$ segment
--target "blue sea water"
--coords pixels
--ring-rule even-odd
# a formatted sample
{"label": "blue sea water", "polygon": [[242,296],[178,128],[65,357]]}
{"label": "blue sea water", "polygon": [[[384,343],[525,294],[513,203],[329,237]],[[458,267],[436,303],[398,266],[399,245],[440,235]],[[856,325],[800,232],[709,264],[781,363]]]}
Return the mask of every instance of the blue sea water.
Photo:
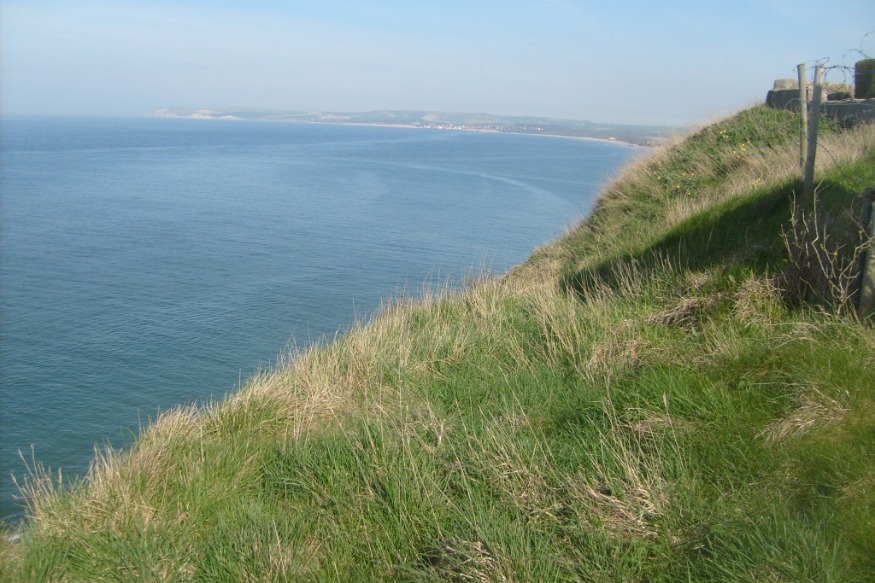
{"label": "blue sea water", "polygon": [[634,154],[635,148],[618,144],[533,136],[396,128],[163,119],[3,118],[0,126],[0,516],[13,521],[22,511],[11,475],[22,478],[33,458],[72,479],[85,473],[96,443],[124,447],[148,420],[174,405],[220,398],[259,368],[270,367],[285,350],[329,338],[392,297],[487,268],[500,272],[526,259],[533,248],[551,240],[590,209],[602,183]]}

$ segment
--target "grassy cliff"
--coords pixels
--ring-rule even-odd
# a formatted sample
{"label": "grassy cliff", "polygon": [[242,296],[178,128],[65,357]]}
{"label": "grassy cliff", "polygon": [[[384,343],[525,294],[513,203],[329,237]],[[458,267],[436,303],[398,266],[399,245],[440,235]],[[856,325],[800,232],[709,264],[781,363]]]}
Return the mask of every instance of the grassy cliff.
{"label": "grassy cliff", "polygon": [[160,417],[128,451],[98,454],[86,480],[71,489],[59,488],[53,475],[38,470],[27,483],[31,506],[23,532],[0,548],[4,577],[14,581],[196,581],[373,580],[400,581],[870,581],[875,568],[875,329],[854,317],[848,285],[859,234],[860,193],[875,184],[875,127],[846,130],[823,125],[817,201],[801,199],[798,175],[797,116],[758,106],[705,128],[634,162],[605,190],[593,216],[502,278],[476,278],[460,291],[426,290],[418,300],[400,299],[331,344],[295,354],[276,370],[252,379],[234,396],[204,408],[179,408]]}

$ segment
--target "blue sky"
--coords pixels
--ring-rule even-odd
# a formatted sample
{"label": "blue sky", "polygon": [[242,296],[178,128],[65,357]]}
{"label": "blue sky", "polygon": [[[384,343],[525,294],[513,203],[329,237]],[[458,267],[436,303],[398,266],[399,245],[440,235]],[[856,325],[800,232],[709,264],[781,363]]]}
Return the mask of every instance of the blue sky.
{"label": "blue sky", "polygon": [[[827,66],[853,65],[862,51],[875,58],[875,4],[872,0],[602,1],[544,0],[540,1],[308,0],[296,1],[164,0],[4,0],[0,6],[0,112],[7,114],[140,115],[164,106],[217,108],[238,107],[315,111],[364,111],[378,109],[415,109],[555,117],[607,122],[682,125],[704,122],[762,100],[775,78],[794,77],[796,64],[827,60]],[[846,81],[842,69],[829,69],[830,81]]]}

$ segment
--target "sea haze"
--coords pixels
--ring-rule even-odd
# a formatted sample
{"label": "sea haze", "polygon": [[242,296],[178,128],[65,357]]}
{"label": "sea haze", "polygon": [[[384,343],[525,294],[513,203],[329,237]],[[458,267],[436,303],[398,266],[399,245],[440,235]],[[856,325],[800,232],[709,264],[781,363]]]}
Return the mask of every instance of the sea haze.
{"label": "sea haze", "polygon": [[124,447],[145,422],[174,405],[223,397],[259,367],[270,367],[283,351],[332,337],[398,293],[417,293],[424,281],[437,285],[486,268],[500,272],[519,262],[591,209],[598,189],[637,149],[619,144],[533,136],[397,128],[160,119],[5,118],[2,122],[2,186],[0,365],[2,400],[0,431],[0,515],[12,520],[22,512],[10,474],[20,477],[27,472],[19,453],[74,477],[84,474],[96,443]]}

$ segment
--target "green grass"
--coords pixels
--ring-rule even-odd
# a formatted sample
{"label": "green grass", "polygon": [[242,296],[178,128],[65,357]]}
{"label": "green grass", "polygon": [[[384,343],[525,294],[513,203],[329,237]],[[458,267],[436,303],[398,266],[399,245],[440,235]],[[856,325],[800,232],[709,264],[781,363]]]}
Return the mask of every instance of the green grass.
{"label": "green grass", "polygon": [[[3,574],[11,581],[381,581],[868,581],[875,577],[875,334],[871,323],[860,323],[825,286],[816,288],[790,260],[783,233],[790,233],[792,212],[813,213],[815,201],[798,199],[797,117],[758,107],[719,122],[633,164],[607,188],[593,216],[504,277],[479,279],[460,291],[426,290],[420,300],[401,299],[331,344],[293,355],[280,367],[251,380],[238,394],[199,410],[184,407],[160,417],[128,451],[99,454],[86,480],[65,489],[39,468],[27,482],[30,510],[16,540],[0,544]],[[871,127],[847,131],[824,125],[817,215],[828,230],[834,262],[852,261],[860,194],[875,183],[875,136]]]}

